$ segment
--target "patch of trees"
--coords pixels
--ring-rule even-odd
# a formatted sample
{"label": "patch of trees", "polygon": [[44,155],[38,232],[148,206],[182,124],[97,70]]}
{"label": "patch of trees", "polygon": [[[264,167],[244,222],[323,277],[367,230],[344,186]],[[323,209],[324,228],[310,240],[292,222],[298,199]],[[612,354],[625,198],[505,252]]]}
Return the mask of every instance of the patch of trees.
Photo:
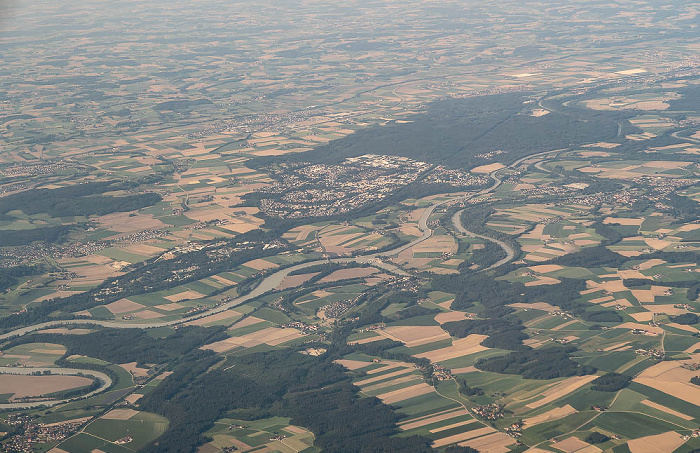
{"label": "patch of trees", "polygon": [[681,98],[670,100],[671,109],[675,110],[697,112],[700,108],[700,87],[694,85],[680,89]]}
{"label": "patch of trees", "polygon": [[456,377],[455,379],[458,385],[458,389],[460,394],[467,396],[481,396],[485,394],[482,389],[478,387],[470,387],[465,379],[460,377]]}
{"label": "patch of trees", "polygon": [[580,364],[570,359],[570,354],[577,350],[573,347],[561,347],[555,346],[545,348],[525,350],[511,353],[503,356],[481,359],[474,365],[481,370],[504,374],[516,374],[528,379],[551,379],[560,377],[581,376],[595,373],[597,369]]}
{"label": "patch of trees", "polygon": [[592,383],[591,389],[596,391],[615,392],[625,388],[629,383],[631,379],[629,376],[617,373],[608,373],[593,380]]}
{"label": "patch of trees", "polygon": [[123,183],[116,183],[112,181],[79,184],[55,189],[32,189],[9,195],[0,199],[0,215],[18,209],[28,215],[47,213],[53,217],[74,216],[103,215],[115,212],[122,212],[140,209],[155,204],[163,198],[155,193],[145,193],[125,196],[99,195],[107,192],[133,188],[137,184]]}
{"label": "patch of trees", "polygon": [[586,321],[597,323],[601,323],[605,322],[609,323],[622,322],[622,317],[618,313],[612,310],[593,310],[580,313],[580,316]]}
{"label": "patch of trees", "polygon": [[681,315],[675,316],[672,321],[679,324],[688,325],[693,325],[699,323],[700,319],[697,314],[691,313],[686,313]]}
{"label": "patch of trees", "polygon": [[36,242],[59,243],[63,242],[70,232],[77,227],[74,225],[60,225],[58,226],[46,227],[33,229],[15,230],[4,230],[0,236],[0,247],[4,247],[26,245]]}
{"label": "patch of trees", "polygon": [[602,242],[601,246],[605,246],[615,244],[619,242],[624,238],[633,236],[636,234],[636,230],[632,230],[625,232],[619,228],[603,223],[603,221],[599,219],[592,225],[596,233],[606,239]]}
{"label": "patch of trees", "polygon": [[583,267],[587,268],[596,267],[618,267],[630,259],[610,250],[603,246],[597,246],[583,249],[577,252],[558,257],[548,262],[550,263],[570,267]]}
{"label": "patch of trees", "polygon": [[394,320],[402,320],[416,317],[420,316],[433,315],[440,313],[440,310],[436,308],[430,309],[432,308],[423,307],[419,305],[414,305],[398,311],[390,316]]}
{"label": "patch of trees", "polygon": [[647,259],[660,259],[665,261],[669,263],[696,263],[698,257],[697,252],[693,251],[676,252],[657,251],[643,256]]}
{"label": "patch of trees", "polygon": [[[482,268],[488,267],[506,257],[506,252],[497,244],[488,240],[482,249],[476,249],[472,250],[469,260],[470,264],[475,264]],[[466,262],[461,264],[467,265]]]}
{"label": "patch of trees", "polygon": [[[18,283],[18,278],[38,274],[42,272],[42,268],[35,266],[22,265],[6,268],[0,268],[0,292],[10,288]],[[0,240],[2,239],[2,235],[0,235]]]}
{"label": "patch of trees", "polygon": [[689,301],[693,301],[697,300],[700,295],[700,282],[697,282],[688,288],[686,295],[686,297]]}
{"label": "patch of trees", "polygon": [[431,452],[430,440],[420,437],[395,438],[398,415],[376,398],[358,398],[358,389],[351,384],[348,374],[328,356],[311,357],[280,350],[229,358],[224,366],[205,372],[218,359],[214,357],[202,357],[190,364],[182,364],[159,386],[141,400],[143,410],[159,413],[170,420],[169,429],[153,444],[142,450],[148,452],[192,451],[206,440],[201,434],[219,418],[228,414],[234,414],[261,417],[274,415],[291,417],[291,423],[309,428],[315,435],[315,445],[325,451],[362,452]]}
{"label": "patch of trees", "polygon": [[610,112],[575,111],[575,115],[557,112],[540,117],[521,114],[528,108],[523,106],[529,95],[517,93],[476,97],[465,99],[439,101],[431,104],[426,113],[412,117],[412,122],[401,124],[396,123],[360,131],[305,153],[291,154],[275,158],[257,159],[254,165],[259,166],[282,160],[292,162],[337,163],[347,158],[366,154],[368,149],[377,149],[386,154],[403,156],[423,161],[454,167],[469,167],[483,164],[490,161],[476,156],[499,149],[506,152],[496,158],[509,163],[525,155],[544,150],[563,148],[582,143],[589,143],[617,137],[616,113]]}
{"label": "patch of trees", "polygon": [[688,197],[679,195],[674,193],[671,193],[666,196],[665,204],[670,205],[673,215],[686,221],[692,221],[698,219],[700,215],[700,203]]}
{"label": "patch of trees", "polygon": [[611,438],[599,432],[595,431],[592,432],[592,433],[588,435],[585,439],[585,443],[586,442],[590,444],[597,444],[607,442]]}
{"label": "patch of trees", "polygon": [[211,328],[205,328],[193,326],[186,326],[178,329],[167,338],[155,339],[150,336],[142,329],[102,329],[83,335],[39,334],[26,335],[5,347],[34,342],[63,344],[67,349],[66,356],[75,355],[81,355],[98,359],[113,363],[123,363],[136,362],[140,364],[154,363],[159,364],[164,364],[181,357],[204,345],[227,338],[223,328],[219,327]]}
{"label": "patch of trees", "polygon": [[692,384],[700,386],[700,376],[695,376],[691,378],[690,381]]}
{"label": "patch of trees", "polygon": [[444,275],[437,275],[432,278],[432,287],[437,290],[453,293],[457,295],[451,306],[454,310],[465,310],[472,307],[477,300],[486,308],[501,306],[512,303],[526,302],[525,297],[521,295],[527,288],[521,283],[511,283],[495,279],[479,274],[471,275],[448,274]]}
{"label": "patch of trees", "polygon": [[447,447],[444,451],[444,453],[479,453],[479,450],[469,447],[456,445],[452,445]]}
{"label": "patch of trees", "polygon": [[627,278],[622,280],[625,287],[630,288],[637,287],[654,285],[659,284],[652,279],[636,278]]}
{"label": "patch of trees", "polygon": [[522,332],[524,328],[519,318],[512,316],[507,316],[504,318],[496,318],[480,320],[467,320],[448,322],[441,327],[452,336],[463,338],[471,334],[489,335],[480,345],[488,347],[517,351],[527,349],[523,344],[523,340],[529,338],[526,334]]}

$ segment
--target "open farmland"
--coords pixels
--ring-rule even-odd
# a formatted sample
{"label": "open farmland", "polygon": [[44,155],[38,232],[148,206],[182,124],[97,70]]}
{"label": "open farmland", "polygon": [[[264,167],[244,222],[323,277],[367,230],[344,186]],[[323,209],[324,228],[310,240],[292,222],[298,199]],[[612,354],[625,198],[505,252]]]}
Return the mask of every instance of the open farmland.
{"label": "open farmland", "polygon": [[555,2],[359,1],[154,2],[150,1],[0,2],[0,402],[0,451],[87,453],[349,452],[471,453],[691,453],[700,449],[700,187],[700,65],[699,4],[664,0]]}

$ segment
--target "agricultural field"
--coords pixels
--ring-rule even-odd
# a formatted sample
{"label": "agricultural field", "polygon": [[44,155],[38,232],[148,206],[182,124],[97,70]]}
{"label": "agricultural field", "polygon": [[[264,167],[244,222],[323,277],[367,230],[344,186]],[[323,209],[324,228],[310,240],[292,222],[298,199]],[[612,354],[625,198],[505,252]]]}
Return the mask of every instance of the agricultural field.
{"label": "agricultural field", "polygon": [[427,452],[536,453],[690,453],[700,449],[700,70],[697,3],[663,1],[503,2],[320,2],[316,1],[202,2],[167,7],[151,1],[78,2],[0,2],[0,328],[0,450],[69,453],[170,452]]}

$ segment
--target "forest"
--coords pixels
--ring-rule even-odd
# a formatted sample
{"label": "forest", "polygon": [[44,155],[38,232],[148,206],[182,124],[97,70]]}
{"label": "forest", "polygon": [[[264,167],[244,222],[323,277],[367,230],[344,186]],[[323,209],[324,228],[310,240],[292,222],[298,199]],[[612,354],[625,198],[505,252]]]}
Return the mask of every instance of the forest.
{"label": "forest", "polygon": [[539,117],[529,115],[529,95],[522,93],[511,93],[460,99],[438,101],[430,104],[426,113],[412,117],[410,123],[394,123],[357,132],[305,153],[286,155],[280,158],[258,158],[251,164],[259,167],[283,160],[293,162],[337,163],[349,157],[353,157],[380,150],[382,154],[396,155],[455,168],[466,168],[489,163],[491,160],[476,156],[498,150],[505,151],[496,160],[509,163],[527,154],[581,144],[613,139],[617,136],[617,119],[624,119],[624,114],[617,112],[595,112],[588,110],[577,111],[575,116],[565,113],[555,112]]}
{"label": "forest", "polygon": [[4,215],[13,210],[20,209],[26,214],[31,215],[43,213],[47,213],[53,217],[76,216],[103,215],[115,212],[123,212],[140,209],[154,204],[160,201],[163,197],[152,192],[123,196],[99,195],[108,192],[131,189],[135,184],[117,183],[111,181],[78,184],[54,189],[32,189],[0,198],[0,215]]}
{"label": "forest", "polygon": [[512,353],[502,356],[480,359],[475,366],[480,370],[504,374],[516,374],[528,379],[539,379],[543,380],[564,377],[588,375],[597,372],[595,368],[580,364],[570,359],[570,354],[577,350],[573,347],[567,347],[554,346],[538,349],[530,349]]}
{"label": "forest", "polygon": [[206,373],[201,372],[212,365],[213,358],[203,357],[187,366],[181,365],[158,388],[143,398],[142,409],[166,416],[170,421],[170,427],[157,443],[146,448],[144,452],[189,451],[208,440],[201,435],[217,419],[224,416],[253,419],[271,416],[291,416],[291,423],[309,428],[316,436],[315,445],[326,451],[361,452],[431,452],[430,441],[420,437],[396,438],[398,415],[376,398],[359,398],[357,388],[353,386],[344,368],[332,362],[334,355],[311,357],[285,351],[271,351],[228,358],[222,366]]}

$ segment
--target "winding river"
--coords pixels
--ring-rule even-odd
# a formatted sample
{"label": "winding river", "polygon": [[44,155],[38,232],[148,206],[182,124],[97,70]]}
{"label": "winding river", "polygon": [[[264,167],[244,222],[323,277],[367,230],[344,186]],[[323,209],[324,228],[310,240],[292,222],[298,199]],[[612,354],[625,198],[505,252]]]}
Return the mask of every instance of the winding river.
{"label": "winding river", "polygon": [[[170,321],[127,322],[83,319],[50,321],[16,329],[7,333],[0,335],[0,341],[52,327],[76,325],[97,325],[110,328],[138,328],[145,329],[178,325],[226,311],[258,297],[273,290],[292,272],[324,263],[344,263],[355,262],[361,264],[371,264],[392,273],[403,276],[411,275],[402,269],[388,262],[386,260],[432,237],[433,231],[427,224],[429,218],[437,207],[455,203],[491,193],[501,185],[502,181],[498,174],[504,168],[494,171],[489,174],[493,181],[491,186],[475,193],[459,196],[430,205],[424,212],[419,221],[419,228],[422,232],[422,236],[408,243],[391,250],[363,256],[342,258],[323,259],[302,263],[276,271],[264,278],[257,287],[248,293],[219,306],[202,313]],[[463,234],[494,242],[506,251],[506,257],[481,271],[492,269],[508,262],[514,258],[515,252],[508,244],[496,239],[471,232],[465,229],[461,222],[462,210],[454,214],[452,221],[456,230]],[[505,168],[515,168],[528,159],[563,151],[557,150],[537,153],[526,156],[517,160]]]}

